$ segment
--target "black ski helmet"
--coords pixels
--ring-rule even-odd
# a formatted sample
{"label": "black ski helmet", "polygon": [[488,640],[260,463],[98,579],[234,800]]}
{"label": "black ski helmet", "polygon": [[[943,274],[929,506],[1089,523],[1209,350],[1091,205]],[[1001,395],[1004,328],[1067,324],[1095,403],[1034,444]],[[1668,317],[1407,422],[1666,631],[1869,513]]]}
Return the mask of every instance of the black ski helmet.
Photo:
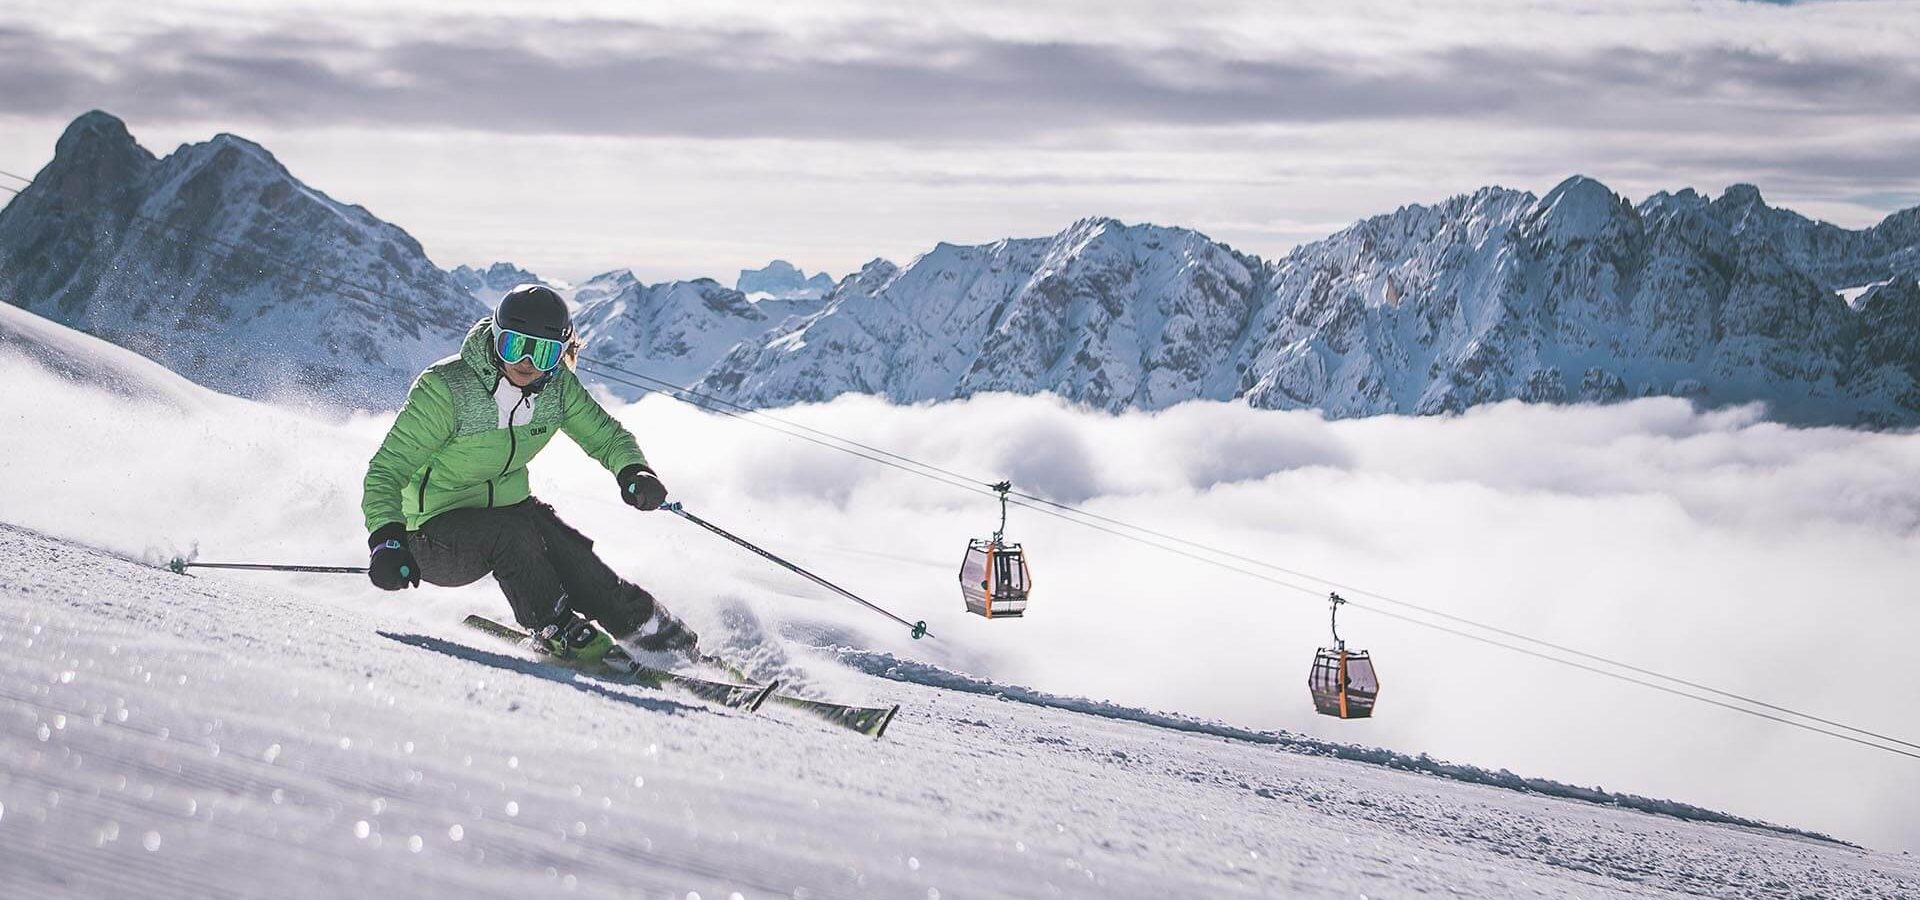
{"label": "black ski helmet", "polygon": [[515,331],[534,337],[566,341],[574,336],[567,306],[562,298],[550,288],[536,284],[521,284],[505,294],[496,308],[493,321],[499,328]]}

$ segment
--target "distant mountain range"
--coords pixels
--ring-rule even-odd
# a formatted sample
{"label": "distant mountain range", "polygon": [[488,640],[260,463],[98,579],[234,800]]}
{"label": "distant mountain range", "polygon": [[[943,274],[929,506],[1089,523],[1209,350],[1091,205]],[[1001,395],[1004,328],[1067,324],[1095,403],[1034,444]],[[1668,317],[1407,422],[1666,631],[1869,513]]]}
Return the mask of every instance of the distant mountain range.
{"label": "distant mountain range", "polygon": [[[732,289],[706,279],[647,285],[623,269],[567,286],[590,356],[751,405],[776,406],[859,392],[911,403],[990,391],[1051,392],[1100,409],[1156,409],[1199,397],[1345,416],[1454,413],[1489,401],[1606,402],[1647,395],[1685,396],[1707,405],[1763,401],[1777,420],[1898,428],[1920,424],[1920,208],[1896,213],[1870,229],[1846,230],[1767,205],[1753,186],[1735,185],[1714,199],[1686,190],[1631,203],[1590,178],[1572,177],[1544,196],[1495,187],[1374,217],[1271,261],[1242,253],[1191,230],[1087,218],[1052,236],[969,246],[941,244],[902,266],[878,259],[836,283],[782,261],[741,273]],[[35,184],[0,213],[0,288],[6,301],[137,350],[206,385],[250,396],[306,392],[340,404],[390,406],[420,365],[450,350],[460,331],[513,284],[541,279],[510,263],[442,272],[402,230],[301,184],[260,147],[227,134],[156,160],[113,117],[95,111],[75,120]]]}

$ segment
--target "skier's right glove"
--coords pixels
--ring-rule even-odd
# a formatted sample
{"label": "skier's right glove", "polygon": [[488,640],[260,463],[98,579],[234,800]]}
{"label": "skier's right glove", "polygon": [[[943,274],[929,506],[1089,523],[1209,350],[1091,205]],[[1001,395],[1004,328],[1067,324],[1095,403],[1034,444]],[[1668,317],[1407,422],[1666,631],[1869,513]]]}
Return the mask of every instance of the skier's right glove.
{"label": "skier's right glove", "polygon": [[420,582],[420,567],[407,545],[407,532],[402,523],[389,523],[376,530],[369,538],[370,556],[368,574],[370,581],[377,587],[389,591],[418,586]]}

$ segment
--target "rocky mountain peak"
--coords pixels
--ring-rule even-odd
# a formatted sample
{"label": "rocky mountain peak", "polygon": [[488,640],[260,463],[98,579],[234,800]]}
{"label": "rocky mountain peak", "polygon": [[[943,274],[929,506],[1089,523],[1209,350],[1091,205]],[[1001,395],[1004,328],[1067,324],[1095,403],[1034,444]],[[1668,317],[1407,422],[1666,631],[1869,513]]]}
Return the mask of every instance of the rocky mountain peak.
{"label": "rocky mountain peak", "polygon": [[1565,180],[1537,202],[1526,218],[1523,226],[1528,236],[1543,239],[1554,245],[1566,246],[1576,241],[1594,241],[1620,228],[1625,220],[1636,220],[1638,216],[1629,203],[1599,181],[1583,176],[1576,175]]}
{"label": "rocky mountain peak", "polygon": [[1758,188],[1752,184],[1744,183],[1737,183],[1727,187],[1715,202],[1719,205],[1737,208],[1742,208],[1758,206],[1764,208],[1766,205]]}
{"label": "rocky mountain peak", "polygon": [[735,289],[752,298],[807,299],[823,296],[834,287],[834,278],[824,273],[816,273],[809,277],[798,267],[785,259],[776,259],[761,269],[741,269],[736,280]]}
{"label": "rocky mountain peak", "polygon": [[207,386],[245,396],[293,395],[330,405],[375,407],[397,402],[418,370],[454,345],[478,312],[476,304],[427,258],[411,235],[357,207],[337,202],[295,179],[264,147],[230,134],[182,147],[162,160],[138,146],[119,118],[93,111],[73,121],[57,144],[55,158],[18,200],[0,210],[0,294],[40,314],[138,351]]}
{"label": "rocky mountain peak", "polygon": [[56,144],[55,156],[68,156],[84,150],[140,149],[122,119],[100,110],[92,110],[78,117],[66,128]]}
{"label": "rocky mountain peak", "polygon": [[121,119],[96,109],[78,117],[65,130],[57,142],[53,159],[35,181],[53,194],[66,199],[86,198],[142,177],[158,160],[137,143]]}

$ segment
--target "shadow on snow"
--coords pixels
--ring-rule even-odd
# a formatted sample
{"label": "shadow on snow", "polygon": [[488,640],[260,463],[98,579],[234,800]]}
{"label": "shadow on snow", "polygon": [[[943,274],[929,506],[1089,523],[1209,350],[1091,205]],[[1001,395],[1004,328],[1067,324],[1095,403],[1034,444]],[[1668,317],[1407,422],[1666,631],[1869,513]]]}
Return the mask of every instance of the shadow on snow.
{"label": "shadow on snow", "polygon": [[710,711],[703,707],[655,697],[640,696],[612,689],[575,670],[475,648],[432,636],[376,631],[379,636],[404,644],[487,666],[528,675],[652,712],[675,714]]}

